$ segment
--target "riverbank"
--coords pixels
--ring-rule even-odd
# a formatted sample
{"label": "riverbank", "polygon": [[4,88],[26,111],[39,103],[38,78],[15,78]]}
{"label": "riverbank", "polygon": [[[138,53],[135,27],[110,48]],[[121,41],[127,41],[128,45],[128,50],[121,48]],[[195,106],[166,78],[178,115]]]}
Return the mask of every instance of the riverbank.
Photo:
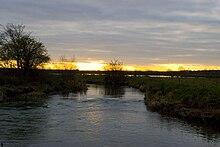
{"label": "riverbank", "polygon": [[144,92],[145,92],[145,103],[148,109],[155,112],[166,115],[183,119],[189,121],[204,123],[211,124],[219,124],[220,120],[220,79],[198,78],[161,78],[133,77],[129,79],[129,86],[137,88]]}
{"label": "riverbank", "polygon": [[[145,103],[148,109],[166,115],[179,118],[190,121],[211,124],[216,124],[220,122],[220,78],[162,78],[136,77],[132,77],[126,76],[123,84],[139,89],[145,93]],[[9,72],[1,72],[0,79],[0,102],[8,102],[20,100],[24,101],[33,100],[37,100],[41,98],[45,98],[48,94],[57,93],[67,94],[71,92],[78,92],[85,91],[87,88],[86,84],[106,84],[106,77],[103,75],[85,75],[79,74],[75,71],[59,71],[59,73],[53,73],[46,71],[42,71],[34,73],[29,79],[20,77],[14,74],[16,73],[11,71]]]}
{"label": "riverbank", "polygon": [[[220,78],[168,78],[140,77],[128,77],[127,75],[126,79],[125,84],[131,87],[136,88],[145,93],[145,103],[148,109],[155,112],[159,112],[161,114],[173,117],[181,118],[182,119],[193,122],[198,122],[204,124],[216,124],[220,123]],[[87,75],[82,77],[87,83],[98,84],[105,84],[105,75]]]}
{"label": "riverbank", "polygon": [[67,94],[71,92],[75,93],[87,90],[87,88],[86,83],[82,80],[78,74],[73,74],[70,72],[64,72],[58,75],[54,75],[46,72],[42,70],[36,71],[31,73],[28,77],[24,77],[22,74],[17,71],[16,72],[12,72],[8,70],[9,71],[1,72],[0,77],[0,102],[2,103],[6,102],[23,101],[35,101],[46,98],[49,95],[55,93]]}
{"label": "riverbank", "polygon": [[134,146],[165,147],[163,146],[171,147],[175,146],[179,147],[183,147],[187,146],[192,147],[204,146],[202,147],[219,146],[220,144],[220,131],[212,128],[203,127],[197,124],[190,124],[180,120],[167,117],[161,117],[159,114],[148,111],[143,103],[143,93],[136,89],[121,86],[120,93],[118,87],[110,90],[108,89],[110,88],[102,85],[95,85],[91,84],[88,88],[86,95],[77,94],[68,98],[62,95],[51,95],[49,99],[38,104],[29,106],[19,105],[19,107],[13,108],[4,107],[0,108],[0,117],[1,115],[0,128],[1,132],[0,137],[5,147],[17,146],[48,147],[62,147],[83,146],[87,147],[94,146]]}

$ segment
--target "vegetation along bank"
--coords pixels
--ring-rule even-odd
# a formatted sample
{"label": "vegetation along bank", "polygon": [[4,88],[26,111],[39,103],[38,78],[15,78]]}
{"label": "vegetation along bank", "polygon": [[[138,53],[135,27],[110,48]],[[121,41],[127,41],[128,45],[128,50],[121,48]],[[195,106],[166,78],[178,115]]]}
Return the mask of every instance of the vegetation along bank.
{"label": "vegetation along bank", "polygon": [[56,93],[65,94],[65,95],[71,92],[75,93],[76,92],[81,92],[87,90],[87,87],[85,82],[81,79],[80,75],[73,71],[62,71],[58,74],[60,75],[53,74],[53,72],[44,70],[35,70],[31,71],[30,75],[24,77],[22,73],[24,72],[17,69],[0,69],[0,102],[4,102],[25,101],[33,101],[38,100],[44,98],[48,95]]}
{"label": "vegetation along bank", "polygon": [[220,79],[202,78],[159,78],[137,77],[130,77],[129,80],[129,86],[137,88],[144,92],[145,92],[145,103],[148,109],[152,111],[158,112],[165,115],[176,117],[186,120],[197,122],[212,124],[219,124],[220,120]]}

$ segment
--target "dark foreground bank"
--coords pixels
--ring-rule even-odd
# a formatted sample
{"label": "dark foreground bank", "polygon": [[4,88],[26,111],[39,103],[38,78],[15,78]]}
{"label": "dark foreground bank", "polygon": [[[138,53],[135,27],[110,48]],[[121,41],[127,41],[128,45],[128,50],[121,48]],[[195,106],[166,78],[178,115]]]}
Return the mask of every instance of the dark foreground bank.
{"label": "dark foreground bank", "polygon": [[23,72],[16,69],[8,69],[6,70],[1,70],[0,75],[0,102],[4,103],[4,102],[25,101],[35,101],[46,98],[49,95],[54,93],[58,93],[67,94],[71,92],[76,93],[74,92],[78,92],[85,91],[87,88],[86,84],[80,77],[76,72],[68,72],[64,71],[59,73],[60,74],[54,74],[50,72],[43,70],[38,70],[32,71],[27,74],[21,73]]}

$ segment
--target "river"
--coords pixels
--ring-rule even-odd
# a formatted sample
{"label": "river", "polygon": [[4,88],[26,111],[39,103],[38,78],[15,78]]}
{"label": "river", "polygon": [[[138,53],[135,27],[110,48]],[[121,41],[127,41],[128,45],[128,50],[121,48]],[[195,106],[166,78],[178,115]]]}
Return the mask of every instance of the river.
{"label": "river", "polygon": [[47,99],[39,104],[26,103],[13,106],[2,106],[0,109],[0,140],[5,147],[59,147],[86,146],[91,147],[95,146],[106,147],[163,147],[215,147],[220,146],[220,132],[218,129],[206,127],[195,124],[190,124],[178,119],[162,116],[160,114],[148,111],[144,103],[144,94],[135,89],[127,87],[123,87],[115,89],[98,85],[91,85],[86,93],[76,94],[70,94],[69,96],[55,95],[51,96]]}

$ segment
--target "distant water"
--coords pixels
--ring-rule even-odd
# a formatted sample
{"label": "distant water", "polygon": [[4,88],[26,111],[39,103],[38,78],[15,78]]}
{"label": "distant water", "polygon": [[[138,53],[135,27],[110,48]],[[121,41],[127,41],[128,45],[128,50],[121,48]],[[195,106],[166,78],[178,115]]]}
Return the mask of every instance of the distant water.
{"label": "distant water", "polygon": [[30,104],[19,104],[15,107],[0,107],[0,141],[4,143],[4,147],[63,147],[84,146],[89,147],[93,146],[108,147],[167,147],[220,147],[220,131],[216,129],[199,126],[186,123],[178,119],[164,117],[157,113],[153,113],[147,110],[144,104],[144,94],[135,89],[126,87],[116,88],[105,87],[91,84],[86,94],[71,94],[68,96],[54,95],[45,101],[38,104],[28,103]]}

